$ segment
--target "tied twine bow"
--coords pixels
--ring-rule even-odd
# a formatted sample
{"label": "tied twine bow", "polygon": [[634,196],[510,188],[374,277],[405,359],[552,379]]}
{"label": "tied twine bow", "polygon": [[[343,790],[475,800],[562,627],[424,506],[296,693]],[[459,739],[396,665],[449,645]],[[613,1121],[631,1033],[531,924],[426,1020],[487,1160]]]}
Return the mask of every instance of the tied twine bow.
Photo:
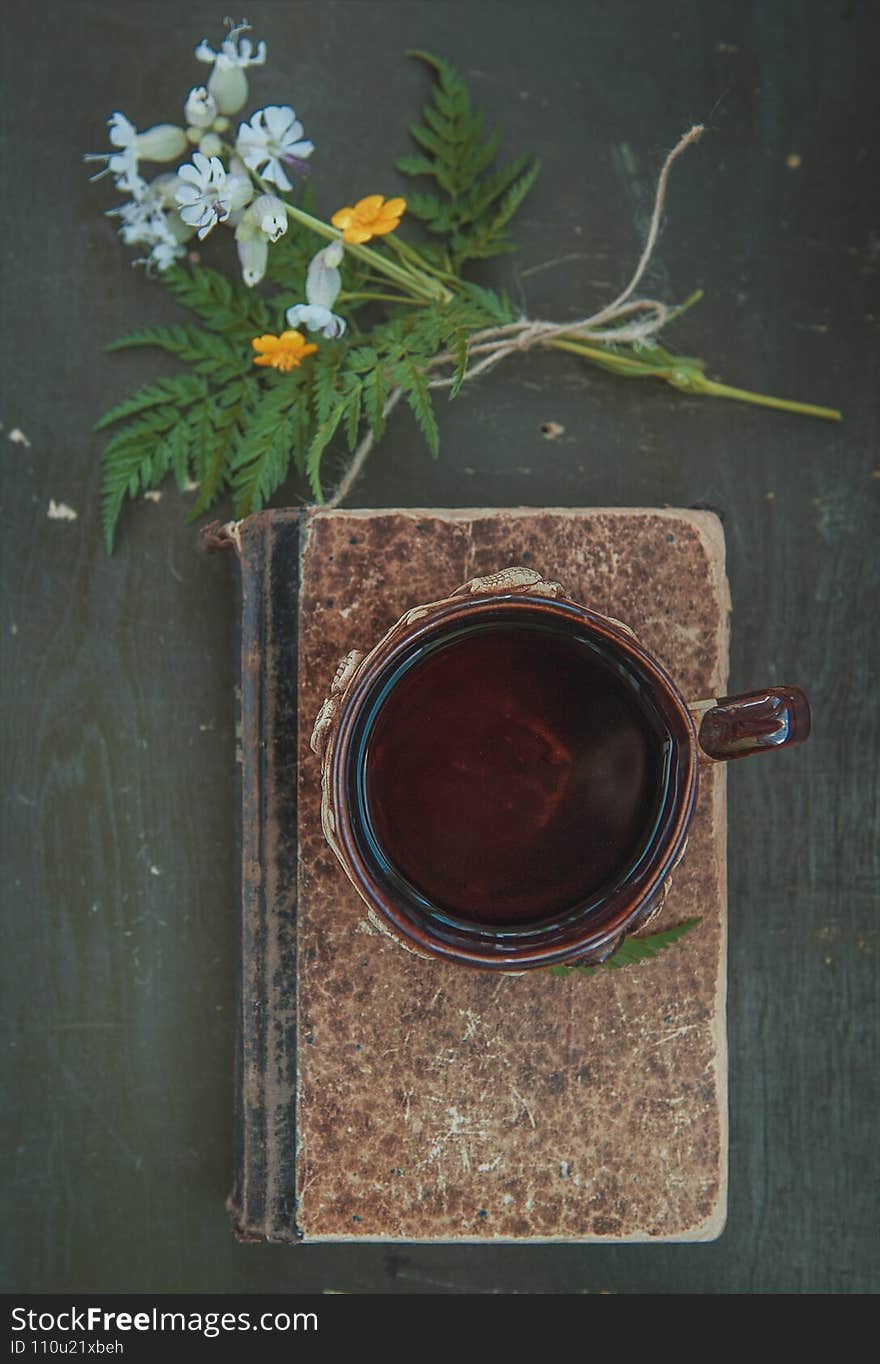
{"label": "tied twine bow", "polygon": [[[840,414],[831,409],[750,392],[710,380],[696,366],[664,368],[653,365],[649,370],[636,359],[606,348],[618,345],[650,344],[652,337],[700,297],[699,290],[682,304],[673,307],[655,299],[632,297],[651,259],[658,236],[669,174],[674,161],[703,134],[704,125],[694,125],[666,156],[659,175],[648,233],[637,266],[628,284],[613,301],[581,321],[558,323],[521,317],[518,321],[471,333],[466,342],[468,365],[463,375],[448,373],[457,367],[458,357],[445,350],[427,363],[426,372],[442,371],[427,380],[430,389],[458,388],[494,367],[506,357],[544,346],[570,351],[597,361],[624,374],[653,373],[677,388],[840,421]],[[338,507],[348,495],[375,443],[370,429],[358,443],[347,471],[325,506],[330,509]],[[394,410],[403,395],[400,388],[393,389],[383,408],[385,418]]]}

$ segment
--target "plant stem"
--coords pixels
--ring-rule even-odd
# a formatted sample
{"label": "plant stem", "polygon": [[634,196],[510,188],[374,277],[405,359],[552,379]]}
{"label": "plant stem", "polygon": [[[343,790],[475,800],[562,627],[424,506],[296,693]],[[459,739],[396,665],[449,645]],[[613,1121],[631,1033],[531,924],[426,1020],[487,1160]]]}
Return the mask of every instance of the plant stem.
{"label": "plant stem", "polygon": [[[349,243],[344,243],[346,251],[367,263],[371,268],[397,284],[413,296],[431,302],[449,302],[454,295],[439,281],[418,273],[411,269],[399,265],[366,246]],[[320,236],[330,241],[343,240],[341,232],[297,207],[286,204],[288,215]]]}
{"label": "plant stem", "polygon": [[549,345],[606,364],[611,363],[621,370],[631,369],[640,376],[660,378],[682,391],[699,393],[709,396],[724,398],[838,422],[843,419],[840,410],[775,397],[737,388],[708,379],[696,370],[667,367],[647,370],[644,362],[575,341],[555,337]]}
{"label": "plant stem", "polygon": [[842,411],[812,404],[778,398],[737,388],[701,377],[695,391],[709,395],[811,416],[830,421],[842,422]]}
{"label": "plant stem", "polygon": [[382,292],[362,291],[348,292],[342,291],[338,297],[338,302],[348,302],[354,300],[367,300],[380,301],[411,306],[422,306],[422,300],[400,295],[387,294]]}
{"label": "plant stem", "polygon": [[457,276],[448,271],[441,270],[425,260],[417,250],[391,233],[386,235],[386,241],[404,260],[408,260],[415,265],[423,272],[456,285],[460,283]]}
{"label": "plant stem", "polygon": [[701,289],[696,289],[679,305],[671,309],[670,308],[669,321],[679,317],[685,312],[702,300],[705,292]]}

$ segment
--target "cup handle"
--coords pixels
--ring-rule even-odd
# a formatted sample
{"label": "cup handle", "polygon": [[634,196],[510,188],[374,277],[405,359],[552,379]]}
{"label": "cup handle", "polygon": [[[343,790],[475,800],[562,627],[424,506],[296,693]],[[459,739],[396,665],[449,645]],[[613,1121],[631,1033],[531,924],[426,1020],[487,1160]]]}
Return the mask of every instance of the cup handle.
{"label": "cup handle", "polygon": [[689,709],[696,728],[701,755],[713,761],[730,760],[801,743],[809,737],[811,726],[811,715],[809,703],[803,691],[795,686],[777,686],[729,697],[722,697],[690,704]]}

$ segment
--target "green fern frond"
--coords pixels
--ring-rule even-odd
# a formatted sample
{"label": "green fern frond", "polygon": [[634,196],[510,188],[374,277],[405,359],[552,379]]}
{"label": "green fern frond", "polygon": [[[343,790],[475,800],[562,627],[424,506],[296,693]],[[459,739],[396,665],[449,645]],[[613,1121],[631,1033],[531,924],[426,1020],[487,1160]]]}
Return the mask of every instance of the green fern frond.
{"label": "green fern frond", "polygon": [[446,235],[452,230],[453,222],[450,206],[442,203],[436,195],[425,193],[416,193],[408,192],[407,197],[407,215],[423,223],[427,230],[437,235]]}
{"label": "green fern frond", "polygon": [[288,418],[288,427],[294,465],[298,473],[305,475],[305,467],[314,424],[312,406],[304,395],[291,409]]}
{"label": "green fern frond", "polygon": [[331,346],[322,346],[313,359],[311,369],[311,391],[317,427],[323,427],[332,412],[338,404],[340,395],[338,389],[343,353],[339,348]]}
{"label": "green fern frond", "polygon": [[198,495],[188,519],[192,522],[215,502],[227,484],[230,472],[228,461],[231,448],[238,434],[238,425],[245,398],[246,382],[242,381],[235,385],[230,385],[210,407],[210,431],[203,430],[199,433],[200,447],[199,471],[198,476],[199,488]]}
{"label": "green fern frond", "polygon": [[615,953],[605,961],[594,966],[555,966],[548,969],[548,973],[563,978],[575,974],[590,976],[599,970],[610,969],[618,969],[636,962],[653,959],[689,932],[701,922],[700,918],[691,918],[660,932],[642,937],[626,937]]}
{"label": "green fern frond", "polygon": [[190,439],[189,424],[187,420],[180,420],[163,439],[163,449],[160,457],[162,462],[173,475],[179,492],[185,491],[190,477]]}
{"label": "green fern frond", "polygon": [[229,459],[229,465],[236,517],[244,517],[261,509],[286,477],[293,454],[292,440],[294,429],[293,413],[297,405],[308,404],[308,393],[301,376],[285,374],[274,382],[250,385]]}
{"label": "green fern frond", "polygon": [[455,399],[466,376],[469,356],[467,340],[468,336],[466,330],[461,329],[450,342],[449,347],[455,359],[455,369],[452,383],[449,390],[449,400]]}
{"label": "green fern frond", "polygon": [[273,330],[273,315],[264,300],[241,284],[232,282],[218,272],[195,264],[187,270],[179,266],[164,271],[160,277],[169,289],[182,304],[201,318],[208,328],[243,340]]}
{"label": "green fern frond", "polygon": [[363,393],[364,411],[375,441],[381,440],[385,427],[385,407],[390,395],[390,388],[384,368],[378,364],[365,375]]}
{"label": "green fern frond", "polygon": [[478,325],[483,326],[505,325],[515,320],[513,310],[506,292],[497,292],[480,286],[470,281],[464,281],[462,285],[462,292],[482,313]]}
{"label": "green fern frond", "polygon": [[432,457],[437,458],[439,451],[439,433],[426,378],[410,354],[405,354],[395,369],[395,377],[427,443]]}
{"label": "green fern frond", "polygon": [[346,403],[345,414],[345,428],[347,444],[350,452],[354,451],[356,445],[361,419],[363,383],[358,381],[350,392]]}
{"label": "green fern frond", "polygon": [[357,373],[367,373],[374,368],[378,360],[378,354],[374,347],[367,345],[359,345],[349,350],[347,360],[349,369]]}
{"label": "green fern frond", "polygon": [[449,330],[449,323],[444,307],[438,305],[426,308],[415,315],[409,315],[402,320],[402,341],[400,349],[425,364],[442,345]]}
{"label": "green fern frond", "polygon": [[104,346],[108,353],[134,347],[158,347],[176,355],[186,344],[188,332],[183,326],[162,326],[143,329],[123,335]]}
{"label": "green fern frond", "polygon": [[524,172],[505,193],[498,208],[487,227],[482,232],[482,240],[487,248],[495,238],[500,238],[500,234],[515,214],[535,182],[540,171],[540,162],[534,159]]}
{"label": "green fern frond", "polygon": [[479,217],[485,214],[493,204],[509,191],[514,184],[527,172],[530,164],[528,156],[521,156],[483,178],[475,189],[471,207],[475,217]]}
{"label": "green fern frond", "polygon": [[[416,155],[398,157],[395,161],[395,167],[402,173],[414,176],[433,176],[438,179],[438,167],[436,162],[428,158]],[[444,189],[448,186],[444,184]]]}
{"label": "green fern frond", "polygon": [[175,459],[175,446],[164,438],[180,422],[180,414],[175,407],[162,407],[151,410],[117,431],[107,444],[103,452],[102,505],[102,524],[108,552],[112,552],[116,527],[124,500],[157,485],[169,470]]}
{"label": "green fern frond", "polygon": [[317,429],[310,444],[306,460],[305,471],[315,500],[320,504],[324,501],[320,473],[320,465],[323,454],[333,437],[345,412],[346,404],[344,401],[337,403]]}
{"label": "green fern frond", "polygon": [[161,378],[143,386],[128,398],[113,407],[95,424],[94,431],[100,431],[124,419],[147,409],[171,403],[184,408],[206,395],[207,385],[203,379],[187,374],[168,378]]}
{"label": "green fern frond", "polygon": [[221,384],[251,369],[253,354],[250,346],[245,343],[237,344],[218,334],[194,327],[175,326],[150,328],[121,337],[106,347],[109,352],[136,347],[156,347],[193,365],[195,372],[204,376],[216,384]]}
{"label": "green fern frond", "polygon": [[482,112],[474,107],[462,76],[446,61],[420,50],[408,54],[428,64],[436,75],[431,102],[423,109],[423,122],[411,125],[409,132],[422,151],[419,155],[399,158],[395,164],[402,173],[413,176],[429,176],[435,180],[439,194],[418,194],[408,197],[408,211],[434,235],[445,239],[445,259],[456,273],[467,260],[484,259],[514,249],[505,228],[527,194],[539,172],[539,162],[522,158],[491,172],[501,141],[496,129],[484,137]]}

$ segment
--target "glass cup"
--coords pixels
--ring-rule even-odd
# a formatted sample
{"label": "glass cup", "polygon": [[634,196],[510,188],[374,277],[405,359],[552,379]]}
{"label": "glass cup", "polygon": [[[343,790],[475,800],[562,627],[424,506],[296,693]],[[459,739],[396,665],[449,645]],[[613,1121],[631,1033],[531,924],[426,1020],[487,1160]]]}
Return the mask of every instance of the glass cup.
{"label": "glass cup", "polygon": [[517,971],[559,964],[594,964],[614,954],[625,935],[645,926],[662,908],[674,868],[684,854],[701,764],[734,759],[802,742],[810,732],[810,706],[798,687],[780,686],[731,697],[686,702],[667,673],[625,624],[573,602],[558,583],[546,582],[533,570],[515,567],[470,581],[442,601],[412,608],[366,656],[354,650],[342,660],[315,723],[311,742],[322,763],[322,825],[328,842],[366,906],[372,922],[402,946],[420,955],[490,970]]}

